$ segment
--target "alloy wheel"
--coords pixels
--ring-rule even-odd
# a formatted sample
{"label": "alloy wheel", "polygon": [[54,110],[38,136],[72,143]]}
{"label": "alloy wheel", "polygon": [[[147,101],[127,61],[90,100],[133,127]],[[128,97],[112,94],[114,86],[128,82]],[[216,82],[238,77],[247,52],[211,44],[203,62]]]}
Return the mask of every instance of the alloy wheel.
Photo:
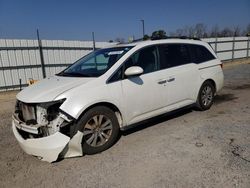
{"label": "alloy wheel", "polygon": [[211,87],[207,85],[207,86],[204,87],[201,94],[201,99],[202,103],[204,106],[208,106],[212,103],[213,97],[213,91]]}
{"label": "alloy wheel", "polygon": [[104,115],[95,115],[88,121],[84,127],[83,134],[85,140],[87,144],[93,147],[99,147],[105,144],[109,139],[112,133],[113,126],[111,120],[107,117]]}

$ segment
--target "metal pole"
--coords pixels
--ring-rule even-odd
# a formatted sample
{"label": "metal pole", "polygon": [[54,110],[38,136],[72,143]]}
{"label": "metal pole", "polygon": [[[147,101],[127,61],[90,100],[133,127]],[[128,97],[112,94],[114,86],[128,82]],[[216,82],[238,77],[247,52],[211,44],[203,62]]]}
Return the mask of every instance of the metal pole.
{"label": "metal pole", "polygon": [[46,77],[46,73],[45,69],[44,58],[43,54],[42,45],[39,35],[39,31],[37,28],[37,34],[38,46],[40,55],[41,65],[43,77],[44,79]]}
{"label": "metal pole", "polygon": [[[93,31],[92,33],[93,46],[93,50],[94,52],[96,48],[95,45],[95,36]],[[97,64],[96,55],[94,57],[95,67],[97,70]]]}
{"label": "metal pole", "polygon": [[250,38],[248,36],[247,45],[247,58],[249,58],[249,49],[250,51],[249,46]]}
{"label": "metal pole", "polygon": [[95,37],[94,32],[92,32],[92,36],[93,44],[93,50],[94,52],[96,48],[95,45]]}
{"label": "metal pole", "polygon": [[232,53],[232,60],[234,60],[234,56],[235,44],[235,37],[234,35],[233,40]]}
{"label": "metal pole", "polygon": [[20,77],[19,79],[19,86],[20,92],[22,89],[22,81]]}
{"label": "metal pole", "polygon": [[142,22],[142,28],[143,34],[142,38],[144,38],[145,34],[145,30],[144,21],[143,19],[139,20]]}
{"label": "metal pole", "polygon": [[216,35],[215,42],[215,52],[217,55],[217,43],[218,39]]}

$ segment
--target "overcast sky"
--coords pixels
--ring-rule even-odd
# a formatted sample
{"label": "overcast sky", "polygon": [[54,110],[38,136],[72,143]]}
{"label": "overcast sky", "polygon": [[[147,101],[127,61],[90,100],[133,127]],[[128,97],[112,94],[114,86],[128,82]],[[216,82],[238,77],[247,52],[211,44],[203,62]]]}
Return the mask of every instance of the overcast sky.
{"label": "overcast sky", "polygon": [[154,30],[163,29],[169,32],[185,26],[193,25],[197,23],[205,23],[209,29],[214,25],[218,25],[221,29],[226,26],[230,27],[239,26],[244,29],[250,22],[250,0],[174,0],[170,1],[166,0],[143,0],[145,1],[131,0],[94,0],[90,1],[86,0],[23,0],[0,0],[0,38],[27,39],[36,38],[35,29],[39,28],[42,39],[82,40],[91,40],[91,32],[94,31],[97,41],[106,41],[120,37],[127,40],[129,36],[141,37],[142,33],[142,28],[141,19],[145,19],[145,29],[147,34],[151,34]]}

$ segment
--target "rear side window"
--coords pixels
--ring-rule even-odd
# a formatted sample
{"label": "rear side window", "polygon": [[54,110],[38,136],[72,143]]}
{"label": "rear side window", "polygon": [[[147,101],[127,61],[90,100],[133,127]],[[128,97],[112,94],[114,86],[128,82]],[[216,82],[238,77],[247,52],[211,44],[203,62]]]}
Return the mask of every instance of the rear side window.
{"label": "rear side window", "polygon": [[160,48],[161,66],[161,68],[168,68],[176,66],[178,66],[186,64],[191,63],[191,59],[189,53],[189,51],[187,45],[183,44],[167,44],[165,45],[161,45]]}
{"label": "rear side window", "polygon": [[215,59],[214,55],[205,47],[200,45],[189,45],[190,51],[192,55],[193,62],[196,63],[200,63]]}

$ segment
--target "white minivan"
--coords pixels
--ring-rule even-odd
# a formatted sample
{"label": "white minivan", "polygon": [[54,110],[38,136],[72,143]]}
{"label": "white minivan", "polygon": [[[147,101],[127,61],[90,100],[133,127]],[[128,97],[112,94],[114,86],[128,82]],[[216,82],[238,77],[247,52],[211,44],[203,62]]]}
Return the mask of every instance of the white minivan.
{"label": "white minivan", "polygon": [[208,44],[199,40],[187,39],[165,39],[161,40],[151,40],[134,43],[116,45],[108,48],[100,49],[89,54],[80,59],[63,71],[54,76],[42,80],[20,92],[17,96],[16,108],[12,118],[12,126],[15,137],[22,148],[26,153],[37,156],[43,160],[51,162],[55,161],[60,157],[73,157],[102,152],[112,146],[118,138],[119,132],[134,124],[146,119],[193,104],[201,110],[208,110],[213,103],[214,96],[223,86],[224,79],[221,62]]}

